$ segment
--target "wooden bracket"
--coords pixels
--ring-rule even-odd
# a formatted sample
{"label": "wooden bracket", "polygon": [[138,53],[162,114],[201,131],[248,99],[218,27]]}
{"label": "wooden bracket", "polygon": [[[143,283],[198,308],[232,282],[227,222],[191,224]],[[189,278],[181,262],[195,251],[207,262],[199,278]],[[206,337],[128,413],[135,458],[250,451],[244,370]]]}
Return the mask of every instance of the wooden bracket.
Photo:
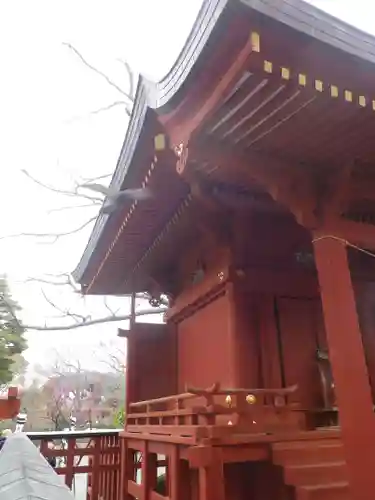
{"label": "wooden bracket", "polygon": [[207,467],[211,465],[215,461],[217,457],[217,451],[214,447],[210,446],[195,446],[189,448],[187,454],[189,464],[191,468],[196,468]]}
{"label": "wooden bracket", "polygon": [[354,166],[353,164],[348,164],[339,170],[331,181],[330,186],[327,190],[325,198],[322,203],[321,208],[321,212],[323,221],[328,223],[338,218],[345,209],[345,203],[347,203],[348,194],[350,189],[351,179]]}

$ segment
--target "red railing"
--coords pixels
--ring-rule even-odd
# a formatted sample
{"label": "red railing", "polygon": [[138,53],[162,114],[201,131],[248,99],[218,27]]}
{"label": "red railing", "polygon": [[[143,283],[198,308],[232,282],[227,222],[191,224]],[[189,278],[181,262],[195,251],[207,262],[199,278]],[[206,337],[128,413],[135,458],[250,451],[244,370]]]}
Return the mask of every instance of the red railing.
{"label": "red railing", "polygon": [[282,429],[299,427],[297,407],[291,400],[291,396],[296,394],[297,386],[280,389],[235,389],[223,388],[216,384],[208,389],[188,388],[186,393],[139,402],[131,403],[127,417],[126,433],[142,434],[144,433],[172,435],[182,438],[186,441],[196,442],[206,438],[216,438],[235,433],[249,433],[270,432]]}
{"label": "red railing", "polygon": [[56,462],[55,470],[57,474],[63,475],[67,486],[74,491],[77,500],[122,500],[120,494],[120,474],[121,466],[119,434],[119,430],[95,430],[91,431],[82,431],[27,433],[28,437],[37,445],[47,460],[55,458]]}

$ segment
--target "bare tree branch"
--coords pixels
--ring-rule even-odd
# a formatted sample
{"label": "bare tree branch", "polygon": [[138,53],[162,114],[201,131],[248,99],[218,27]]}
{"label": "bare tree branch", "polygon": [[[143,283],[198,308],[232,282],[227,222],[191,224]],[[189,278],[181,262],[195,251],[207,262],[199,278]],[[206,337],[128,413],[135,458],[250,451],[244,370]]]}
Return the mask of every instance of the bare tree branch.
{"label": "bare tree branch", "polygon": [[98,176],[91,178],[83,178],[82,180],[82,184],[85,184],[98,181],[103,179],[112,177],[113,175],[113,173],[108,173],[110,174],[106,174]]}
{"label": "bare tree branch", "polygon": [[39,186],[52,192],[70,197],[81,198],[91,201],[93,205],[97,205],[102,204],[103,200],[102,198],[88,195],[78,192],[79,186],[81,185],[77,184],[74,190],[63,190],[42,182],[37,179],[30,174],[27,170],[23,169],[20,171],[33,182]]}
{"label": "bare tree branch", "polygon": [[[120,309],[113,309],[104,298],[104,304],[109,314],[103,317],[93,318],[89,315],[79,314],[52,301],[50,297],[42,290],[45,301],[65,318],[70,318],[71,324],[54,326],[42,325],[22,325],[24,329],[39,331],[55,331],[68,330],[105,323],[130,320],[131,314],[120,314]],[[130,66],[125,60],[119,60],[126,72],[127,78],[125,85],[128,91],[124,90],[124,86],[118,84],[110,77],[92,64],[70,43],[63,43],[89,70],[95,73],[103,80],[120,94],[119,99],[107,105],[91,111],[90,115],[96,115],[122,105],[130,117],[135,95],[135,76]],[[37,185],[54,193],[76,199],[87,200],[87,202],[82,204],[63,206],[49,210],[49,214],[71,210],[88,208],[92,206],[103,206],[103,202],[108,199],[105,191],[100,194],[87,194],[80,192],[85,184],[89,184],[99,180],[109,178],[111,174],[101,175],[91,179],[86,179],[81,182],[72,179],[72,188],[62,189],[57,186],[46,183],[34,177],[27,170],[22,170],[25,176]],[[26,237],[45,239],[47,243],[53,243],[62,237],[75,234],[82,230],[95,220],[96,216],[91,218],[76,228],[69,231],[58,233],[23,233],[0,237],[0,239]],[[66,273],[59,275],[45,275],[39,278],[35,277],[28,278],[27,281],[60,286],[70,285],[76,293],[81,293],[80,287],[75,284],[70,274]],[[167,310],[169,300],[165,297],[153,297],[148,294],[137,294],[137,298],[148,300],[153,308],[144,310],[137,310],[136,316],[156,314],[162,314]],[[124,197],[124,193],[114,193],[122,199],[133,195],[128,191]],[[115,354],[111,358],[111,363],[116,363]],[[108,208],[107,203],[103,209]]]}
{"label": "bare tree branch", "polygon": [[[59,331],[76,330],[74,329],[101,324],[115,322],[126,321],[131,319],[131,314],[124,315],[114,316],[110,316],[84,321],[84,322],[67,325],[52,326],[32,325],[22,324],[22,326],[25,330],[44,331]],[[153,308],[136,312],[136,317],[143,316],[153,315],[158,314],[162,314],[166,312],[168,308]]]}
{"label": "bare tree branch", "polygon": [[0,236],[0,240],[18,238],[24,237],[29,238],[29,237],[46,239],[51,238],[53,241],[47,242],[52,244],[56,242],[59,238],[72,235],[77,233],[87,227],[90,223],[94,222],[97,218],[97,216],[92,217],[84,223],[76,228],[70,231],[59,233],[22,233],[11,235],[4,236]]}
{"label": "bare tree branch", "polygon": [[80,59],[83,64],[98,75],[108,83],[109,85],[115,89],[127,99],[129,100],[129,104],[126,104],[126,111],[129,116],[131,113],[131,104],[133,103],[133,99],[132,95],[125,91],[103,72],[88,62],[78,50],[74,46],[66,42],[62,43],[67,47]]}
{"label": "bare tree branch", "polygon": [[[113,346],[109,346],[102,342],[100,344],[100,351],[95,354],[99,354],[99,361],[107,366],[112,371],[119,373],[124,374],[125,370],[125,357],[123,349]],[[104,359],[101,354],[102,354],[103,350],[106,353]]]}
{"label": "bare tree branch", "polygon": [[49,280],[41,277],[40,278],[36,277],[30,277],[23,281],[24,283],[28,283],[35,282],[45,284],[57,286],[67,286],[69,283],[66,281],[62,282],[53,280]]}
{"label": "bare tree branch", "polygon": [[134,102],[135,94],[135,81],[134,74],[128,62],[125,61],[121,59],[117,59],[125,68],[127,73],[129,86],[129,94],[131,97]]}
{"label": "bare tree branch", "polygon": [[42,289],[41,292],[44,298],[49,305],[54,308],[59,312],[61,313],[61,317],[68,317],[73,319],[76,323],[80,323],[81,322],[83,323],[89,320],[91,320],[91,316],[85,316],[81,314],[71,312],[69,309],[65,309],[61,308],[54,303],[46,294]]}
{"label": "bare tree branch", "polygon": [[91,204],[74,205],[56,208],[48,210],[48,212],[46,213],[50,214],[59,212],[66,211],[73,209],[77,209],[86,208],[90,207],[91,209],[93,207],[93,203],[89,203]]}
{"label": "bare tree branch", "polygon": [[100,113],[108,111],[116,107],[121,106],[125,106],[125,110],[128,116],[130,116],[131,111],[129,107],[128,109],[128,104],[124,101],[116,101],[110,104],[99,108],[95,110],[91,111],[86,115],[76,116],[65,121],[64,123],[69,124],[85,119],[86,119],[90,116],[92,116],[100,114]]}
{"label": "bare tree branch", "polygon": [[119,309],[118,308],[115,312],[108,304],[107,297],[104,297],[104,305],[108,311],[112,316],[116,316],[116,315],[119,311]]}

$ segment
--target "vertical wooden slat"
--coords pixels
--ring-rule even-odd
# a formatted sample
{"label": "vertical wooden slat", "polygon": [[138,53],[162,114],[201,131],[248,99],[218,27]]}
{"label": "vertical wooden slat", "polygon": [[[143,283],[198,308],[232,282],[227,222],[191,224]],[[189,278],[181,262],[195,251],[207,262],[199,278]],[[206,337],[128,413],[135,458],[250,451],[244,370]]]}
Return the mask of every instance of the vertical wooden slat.
{"label": "vertical wooden slat", "polygon": [[128,452],[127,439],[122,438],[120,441],[120,450],[121,455],[120,462],[120,491],[123,499],[127,500],[128,494],[128,490],[127,486],[128,480],[128,469],[127,465],[128,457]]}
{"label": "vertical wooden slat", "polygon": [[[99,492],[100,496],[104,497],[104,494],[109,494],[109,485],[108,476],[109,474],[107,470],[101,469],[101,474],[100,472],[101,480],[101,487]],[[101,465],[105,465],[104,466],[108,465],[108,454],[103,452],[108,446],[108,437],[104,436],[100,438],[101,444]]]}
{"label": "vertical wooden slat", "polygon": [[225,486],[223,462],[218,451],[213,453],[212,461],[208,466],[199,468],[199,500],[226,500],[225,495]]}
{"label": "vertical wooden slat", "polygon": [[65,484],[71,489],[72,487],[74,475],[74,470],[73,472],[75,454],[76,446],[76,440],[74,439],[69,439],[68,442],[68,449],[66,469]]}
{"label": "vertical wooden slat", "polygon": [[92,456],[92,477],[91,496],[91,500],[99,500],[100,475],[100,462],[101,454],[100,456],[101,448],[100,450],[101,444],[100,437],[96,437],[94,441],[94,445],[92,451],[93,455]]}
{"label": "vertical wooden slat", "polygon": [[179,449],[177,445],[173,445],[169,458],[167,469],[168,469],[167,482],[169,486],[169,496],[170,500],[180,500],[182,487],[181,482]]}
{"label": "vertical wooden slat", "polygon": [[151,500],[151,491],[155,489],[156,484],[157,472],[157,458],[156,454],[149,453],[149,446],[147,440],[144,443],[144,450],[142,456],[142,463],[141,470],[142,478],[141,483],[143,500]]}

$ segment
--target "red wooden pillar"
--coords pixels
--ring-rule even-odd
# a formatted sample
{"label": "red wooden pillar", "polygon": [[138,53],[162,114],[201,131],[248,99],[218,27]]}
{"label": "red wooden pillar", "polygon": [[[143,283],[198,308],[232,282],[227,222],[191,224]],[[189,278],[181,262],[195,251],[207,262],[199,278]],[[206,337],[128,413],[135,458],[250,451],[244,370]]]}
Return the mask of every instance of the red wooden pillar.
{"label": "red wooden pillar", "polygon": [[142,453],[142,464],[141,468],[142,474],[141,482],[142,500],[151,500],[151,494],[154,490],[156,486],[157,478],[157,458],[156,454],[149,453],[149,445],[148,441],[144,441],[144,449]]}
{"label": "red wooden pillar", "polygon": [[199,500],[225,500],[226,497],[225,492],[225,483],[223,463],[222,459],[220,455],[220,450],[212,450],[212,460],[205,466],[199,468]]}
{"label": "red wooden pillar", "polygon": [[329,352],[335,384],[345,456],[347,462],[353,498],[357,500],[369,500],[374,498],[375,492],[375,475],[373,469],[375,462],[375,420],[372,397],[362,340],[357,313],[354,293],[350,273],[346,246],[344,242],[333,238],[325,238],[314,241],[315,257],[318,273]]}
{"label": "red wooden pillar", "polygon": [[131,299],[131,315],[129,325],[129,330],[126,335],[127,341],[127,351],[126,374],[126,402],[125,406],[126,410],[126,414],[129,414],[129,405],[131,402],[135,402],[136,384],[136,368],[135,364],[136,348],[136,338],[134,334],[135,322],[135,316],[136,296],[133,292]]}

